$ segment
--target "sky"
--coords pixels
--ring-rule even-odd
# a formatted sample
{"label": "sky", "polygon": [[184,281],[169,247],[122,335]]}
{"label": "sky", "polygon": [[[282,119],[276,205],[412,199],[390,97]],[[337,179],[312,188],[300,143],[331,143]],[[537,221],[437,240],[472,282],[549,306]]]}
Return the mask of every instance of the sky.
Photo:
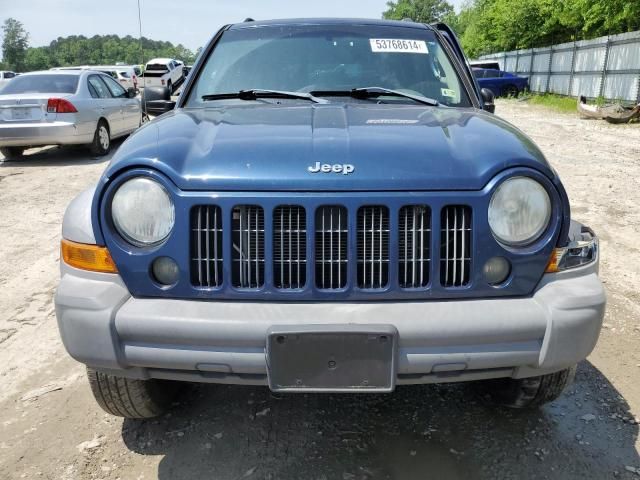
{"label": "sky", "polygon": [[[321,0],[317,1],[301,0],[140,0],[142,13],[142,34],[150,39],[170,41],[175,44],[180,43],[194,51],[205,44],[221,25],[240,22],[248,17],[259,19],[314,17],[335,17],[380,18],[386,7],[386,0]],[[0,23],[10,16],[22,22],[29,33],[31,46],[46,46],[54,39],[71,35],[83,35],[88,36],[110,34],[138,36],[138,23],[137,0],[108,0],[104,2],[91,2],[87,0],[0,0]],[[455,0],[450,3],[458,7],[463,0]]]}

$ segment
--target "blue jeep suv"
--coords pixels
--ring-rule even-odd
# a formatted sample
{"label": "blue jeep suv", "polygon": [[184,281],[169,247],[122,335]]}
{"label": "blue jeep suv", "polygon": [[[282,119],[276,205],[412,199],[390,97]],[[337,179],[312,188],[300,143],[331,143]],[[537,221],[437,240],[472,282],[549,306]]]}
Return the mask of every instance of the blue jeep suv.
{"label": "blue jeep suv", "polygon": [[108,413],[128,417],[152,417],[166,410],[181,381],[269,386],[275,392],[392,392],[397,385],[473,381],[501,405],[533,407],[557,397],[573,377],[576,364],[592,352],[600,332],[606,299],[598,274],[598,240],[590,229],[572,220],[567,194],[555,172],[529,137],[493,114],[492,94],[480,90],[455,36],[447,26],[372,20],[321,20],[249,21],[221,28],[206,47],[195,64],[177,103],[160,101],[167,112],[144,126],[121,146],[97,184],[71,202],[63,220],[61,279],[55,300],[61,336],[70,355],[88,366],[88,378],[97,401]]}

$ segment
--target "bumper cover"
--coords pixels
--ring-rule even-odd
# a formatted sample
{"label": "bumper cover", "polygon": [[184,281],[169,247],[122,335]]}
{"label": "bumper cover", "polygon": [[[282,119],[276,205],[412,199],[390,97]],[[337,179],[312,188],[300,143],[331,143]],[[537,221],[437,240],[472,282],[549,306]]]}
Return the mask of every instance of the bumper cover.
{"label": "bumper cover", "polygon": [[32,146],[55,145],[80,144],[92,143],[93,133],[87,134],[83,134],[78,126],[73,123],[56,121],[48,123],[33,123],[0,125],[0,147],[17,146]]}
{"label": "bumper cover", "polygon": [[267,331],[274,325],[331,325],[338,331],[347,324],[392,325],[398,332],[397,384],[408,384],[471,380],[502,377],[522,378],[561,370],[586,358],[595,346],[603,320],[606,298],[595,264],[562,273],[545,275],[533,296],[526,298],[504,298],[480,300],[379,303],[331,303],[213,302],[132,298],[119,276],[79,271],[63,265],[61,282],[55,297],[57,318],[64,344],[71,356],[93,368],[131,378],[158,378],[206,382],[268,385],[265,349]]}

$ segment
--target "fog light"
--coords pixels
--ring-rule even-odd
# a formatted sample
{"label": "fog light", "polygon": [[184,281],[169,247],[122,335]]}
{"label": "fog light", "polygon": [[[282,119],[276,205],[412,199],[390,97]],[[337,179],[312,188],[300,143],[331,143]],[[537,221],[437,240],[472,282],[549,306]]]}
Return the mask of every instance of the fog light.
{"label": "fog light", "polygon": [[174,260],[168,257],[160,257],[155,259],[152,265],[152,273],[155,281],[162,285],[169,286],[174,285],[179,280],[179,270],[178,266]]}
{"label": "fog light", "polygon": [[508,260],[503,257],[494,257],[488,260],[484,266],[483,271],[485,278],[490,285],[498,285],[507,280],[511,272],[511,266]]}

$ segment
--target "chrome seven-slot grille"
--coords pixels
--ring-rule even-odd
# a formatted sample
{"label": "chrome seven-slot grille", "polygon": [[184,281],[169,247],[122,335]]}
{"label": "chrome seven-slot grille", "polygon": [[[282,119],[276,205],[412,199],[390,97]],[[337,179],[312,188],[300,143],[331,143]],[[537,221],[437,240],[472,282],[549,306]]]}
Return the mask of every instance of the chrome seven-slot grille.
{"label": "chrome seven-slot grille", "polygon": [[[303,290],[308,284],[309,258],[313,261],[315,274],[312,279],[315,288],[322,291],[341,290],[347,287],[349,261],[356,261],[357,288],[364,290],[382,290],[389,286],[391,272],[396,271],[398,286],[403,289],[425,289],[433,279],[432,210],[427,205],[406,205],[399,210],[396,225],[391,225],[389,208],[382,205],[363,206],[358,209],[355,241],[357,248],[352,257],[349,251],[350,240],[349,217],[346,207],[334,205],[322,206],[311,212],[298,205],[282,205],[267,213],[272,216],[272,232],[265,232],[265,210],[259,205],[241,205],[234,207],[231,213],[231,232],[228,236],[223,230],[222,211],[218,205],[194,206],[191,215],[191,281],[194,286],[204,288],[220,288],[227,280],[236,289],[256,290],[265,286],[266,263],[271,262],[273,288],[285,291]],[[441,209],[439,249],[440,284],[446,288],[464,287],[469,284],[471,276],[472,230],[472,212],[469,206],[449,205]],[[231,247],[230,279],[224,277],[223,245],[228,241]],[[308,251],[308,215],[314,215],[312,252]],[[271,235],[272,258],[265,258],[265,234]],[[391,258],[397,259],[397,268],[391,269]],[[398,249],[391,256],[390,248]]]}

